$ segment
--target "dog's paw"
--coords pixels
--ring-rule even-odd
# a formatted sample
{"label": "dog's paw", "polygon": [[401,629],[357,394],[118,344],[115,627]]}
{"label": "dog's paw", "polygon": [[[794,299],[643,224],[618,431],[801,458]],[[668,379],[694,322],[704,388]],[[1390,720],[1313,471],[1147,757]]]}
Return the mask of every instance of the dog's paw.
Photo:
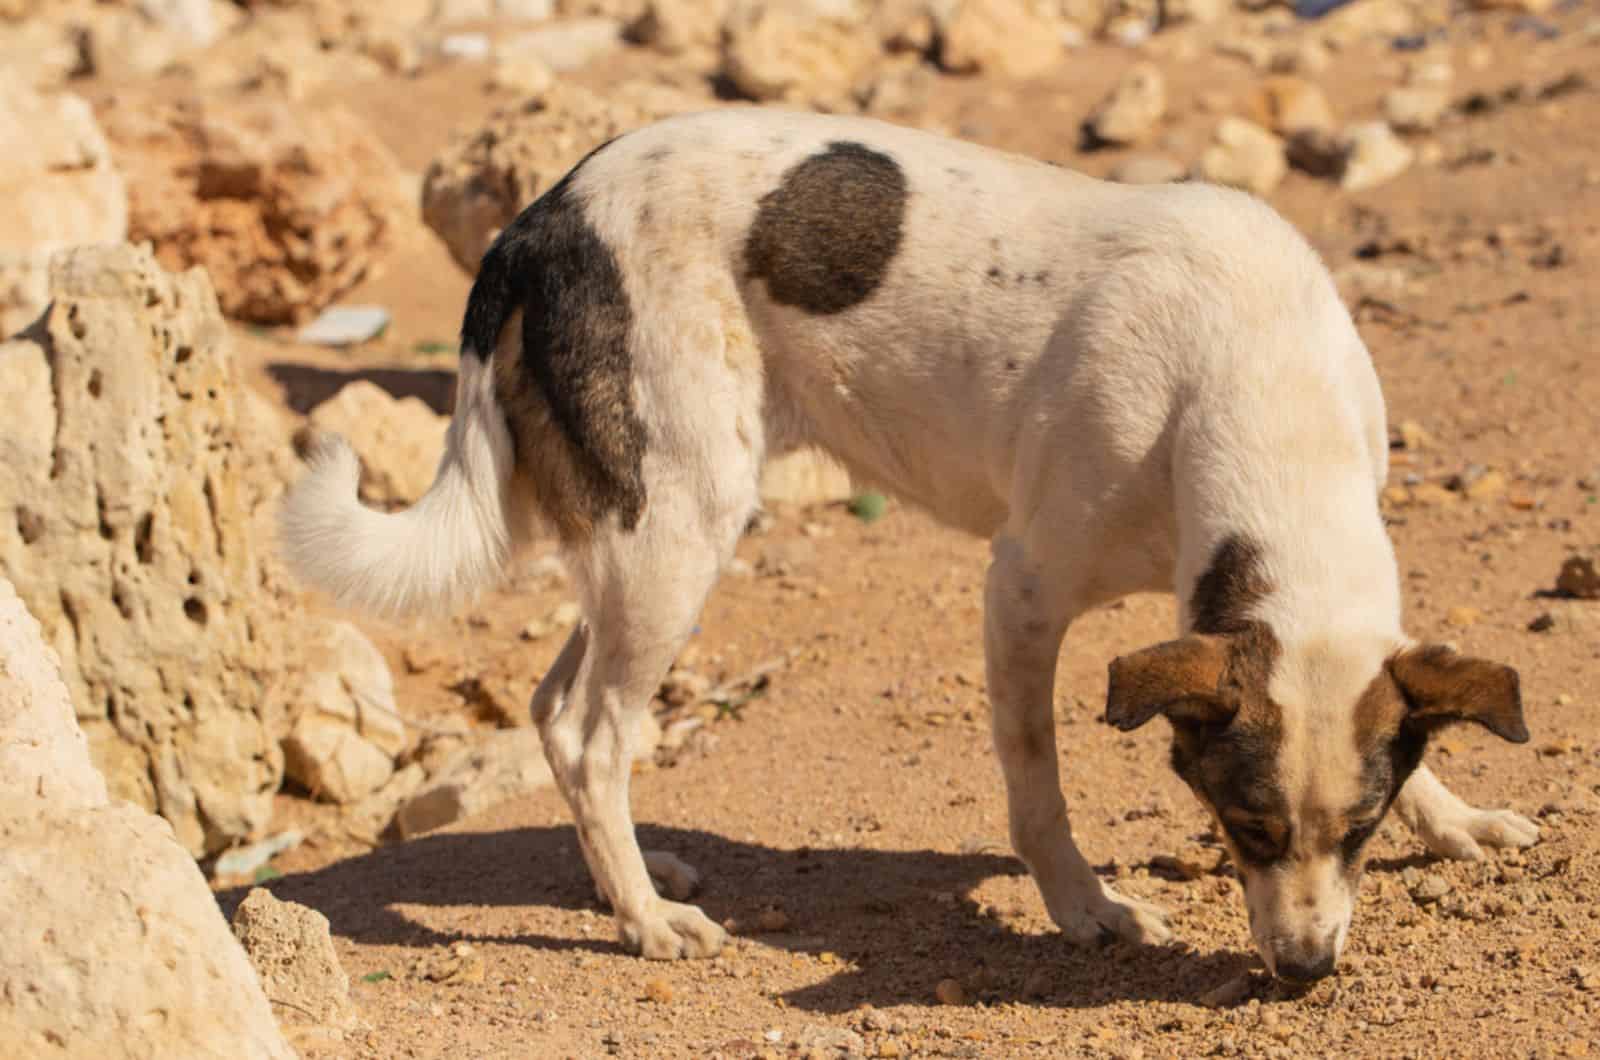
{"label": "dog's paw", "polygon": [[626,949],[647,959],[668,960],[683,958],[707,958],[719,955],[726,941],[726,932],[695,906],[658,899],[646,917],[620,923],[621,941]]}
{"label": "dog's paw", "polygon": [[1108,940],[1117,940],[1146,945],[1162,945],[1174,938],[1165,911],[1159,906],[1120,894],[1102,885],[1098,894],[1091,896],[1085,901],[1070,903],[1067,909],[1051,913],[1058,926],[1069,939],[1080,945],[1096,944]]}
{"label": "dog's paw", "polygon": [[664,851],[645,851],[643,855],[648,873],[657,886],[658,892],[675,901],[685,901],[699,890],[701,878],[697,870],[672,853]]}
{"label": "dog's paw", "polygon": [[1436,856],[1455,860],[1476,861],[1485,859],[1483,847],[1520,848],[1531,846],[1539,840],[1539,828],[1532,821],[1510,810],[1484,810],[1469,808],[1463,812],[1446,816],[1442,819],[1427,821],[1418,829],[1419,835],[1430,852]]}

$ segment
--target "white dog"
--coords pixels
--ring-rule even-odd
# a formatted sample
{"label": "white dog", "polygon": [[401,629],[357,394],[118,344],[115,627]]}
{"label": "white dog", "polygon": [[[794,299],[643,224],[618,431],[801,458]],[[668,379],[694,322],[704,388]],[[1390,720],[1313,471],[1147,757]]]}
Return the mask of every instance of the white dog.
{"label": "white dog", "polygon": [[1431,731],[1467,719],[1511,741],[1526,741],[1515,670],[1410,641],[1402,631],[1395,561],[1376,502],[1388,468],[1384,405],[1369,356],[1314,251],[1266,205],[1246,195],[1205,185],[1115,186],[1030,160],[874,121],[742,107],[666,120],[596,150],[503,231],[485,256],[465,313],[456,409],[435,484],[411,510],[381,515],[357,502],[358,461],[342,443],[327,447],[284,506],[285,551],[301,574],[347,604],[390,614],[456,604],[491,585],[523,542],[543,531],[557,534],[586,616],[533,696],[532,711],[595,880],[615,910],[623,943],[651,958],[715,955],[725,936],[697,907],[657,896],[652,871],[675,900],[688,897],[695,874],[669,855],[641,855],[628,810],[629,738],[757,505],[758,471],[769,454],[809,444],[951,525],[992,539],[984,631],[995,743],[1006,782],[1012,840],[1066,936],[1160,942],[1170,936],[1161,911],[1104,887],[1073,840],[1059,783],[1052,699],[1058,649],[1075,615],[1129,592],[1171,588],[1182,602],[1180,637],[1112,662],[1106,719],[1129,730],[1160,714],[1171,722],[1173,766],[1215,816],[1243,880],[1255,942],[1269,970],[1298,981],[1328,974],[1345,940],[1367,841],[1392,804],[1436,855],[1481,858],[1481,845],[1530,845],[1538,829],[1516,813],[1471,808],[1419,764]]}

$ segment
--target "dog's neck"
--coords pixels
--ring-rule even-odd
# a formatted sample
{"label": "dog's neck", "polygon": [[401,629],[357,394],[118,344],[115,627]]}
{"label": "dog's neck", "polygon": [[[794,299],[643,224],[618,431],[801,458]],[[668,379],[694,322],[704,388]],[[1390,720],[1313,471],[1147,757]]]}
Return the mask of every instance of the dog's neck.
{"label": "dog's neck", "polygon": [[1392,545],[1384,529],[1370,479],[1353,476],[1341,483],[1326,479],[1289,497],[1271,498],[1243,519],[1237,511],[1199,512],[1183,543],[1178,589],[1184,632],[1235,633],[1251,622],[1266,624],[1282,644],[1352,637],[1402,641],[1399,585]]}

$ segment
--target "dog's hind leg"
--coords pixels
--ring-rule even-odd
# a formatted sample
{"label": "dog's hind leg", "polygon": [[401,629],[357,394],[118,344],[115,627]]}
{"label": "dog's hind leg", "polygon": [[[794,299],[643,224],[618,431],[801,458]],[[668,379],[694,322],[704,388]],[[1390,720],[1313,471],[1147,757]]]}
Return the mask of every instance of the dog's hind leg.
{"label": "dog's hind leg", "polygon": [[992,704],[994,743],[1007,788],[1010,831],[1014,849],[1030,869],[1054,923],[1073,941],[1087,944],[1108,935],[1134,942],[1161,943],[1172,937],[1163,913],[1156,907],[1118,894],[1102,884],[1074,841],[1059,780],[1053,698],[1058,653],[1066,628],[1083,606],[1070,573],[1037,561],[1018,538],[997,537],[985,589],[985,642],[988,686]]}
{"label": "dog's hind leg", "polygon": [[665,672],[689,635],[708,592],[731,554],[756,499],[757,459],[743,445],[710,445],[717,424],[702,424],[699,440],[720,453],[677,461],[668,453],[653,458],[647,480],[649,500],[637,525],[630,531],[613,521],[600,524],[589,539],[567,551],[586,618],[535,695],[532,707],[553,773],[574,814],[581,846],[597,887],[614,909],[624,946],[649,958],[706,957],[721,951],[725,932],[695,907],[659,896],[650,880],[655,874],[673,897],[684,897],[698,880],[692,869],[670,855],[641,853],[628,807],[633,734]]}

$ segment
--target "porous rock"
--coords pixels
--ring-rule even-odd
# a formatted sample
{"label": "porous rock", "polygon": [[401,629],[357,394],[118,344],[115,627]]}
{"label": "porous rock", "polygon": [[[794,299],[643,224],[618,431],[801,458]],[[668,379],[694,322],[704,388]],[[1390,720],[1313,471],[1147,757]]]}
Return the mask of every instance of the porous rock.
{"label": "porous rock", "polygon": [[10,507],[0,522],[0,572],[12,579],[60,658],[78,716],[113,795],[166,816],[184,848],[197,855],[258,835],[268,821],[282,767],[274,728],[281,711],[277,681],[292,668],[296,638],[285,634],[281,571],[269,560],[257,529],[281,487],[254,405],[244,399],[210,281],[201,270],[167,274],[146,249],[119,245],[73,249],[58,256],[51,271],[52,307],[28,336],[0,345],[0,392],[10,413],[0,430],[0,492]]}
{"label": "porous rock", "polygon": [[235,910],[231,928],[249,959],[267,996],[277,1002],[284,1023],[310,1022],[343,1030],[354,1030],[364,1025],[351,999],[348,978],[333,947],[328,920],[322,913],[301,904],[276,898],[269,890],[254,887]]}
{"label": "porous rock", "polygon": [[101,113],[117,161],[129,178],[131,239],[153,242],[158,259],[171,270],[200,264],[209,272],[223,309],[230,317],[265,324],[299,322],[312,316],[366,276],[390,244],[399,219],[407,210],[398,176],[400,167],[388,150],[350,114],[338,109],[296,109],[278,99],[208,97],[157,105],[109,103]]}
{"label": "porous rock", "polygon": [[406,733],[397,708],[392,677],[382,653],[354,626],[344,621],[320,621],[306,637],[309,644],[303,681],[289,700],[288,711],[294,722],[283,743],[286,773],[316,796],[341,804],[359,801],[385,784],[394,772],[394,760],[406,746]]}
{"label": "porous rock", "polygon": [[422,212],[425,223],[445,242],[455,260],[469,273],[476,273],[481,257],[499,231],[591,150],[615,136],[671,114],[704,108],[704,100],[651,85],[624,83],[605,99],[576,85],[557,82],[547,92],[495,112],[484,125],[456,138],[429,166],[423,181]]}
{"label": "porous rock", "polygon": [[737,90],[754,100],[799,103],[832,103],[844,100],[878,55],[878,42],[866,26],[861,9],[851,0],[735,0],[723,24],[722,73]]}
{"label": "porous rock", "polygon": [[0,850],[0,902],[6,910],[0,930],[0,1056],[90,1056],[114,1059],[160,1056],[286,1060],[294,1055],[284,1041],[246,957],[232,938],[198,868],[165,822],[129,804],[108,805],[106,786],[90,762],[55,655],[9,582],[0,578]]}
{"label": "porous rock", "polygon": [[1203,153],[1199,163],[1200,174],[1205,180],[1248,190],[1258,195],[1266,195],[1276,188],[1288,171],[1283,142],[1264,128],[1243,119],[1228,117],[1221,121],[1214,132],[1212,145]]}
{"label": "porous rock", "polygon": [[935,8],[939,63],[948,73],[981,73],[1021,79],[1042,74],[1063,61],[1069,24],[1034,5],[1020,3],[1015,0],[961,0],[953,4],[931,5]]}
{"label": "porous rock", "polygon": [[57,251],[72,245],[123,241],[127,231],[127,191],[122,176],[112,164],[109,147],[88,103],[72,94],[43,95],[14,84],[0,84],[0,142],[8,146],[0,155],[0,338],[11,335],[36,320],[48,301],[50,257]]}
{"label": "porous rock", "polygon": [[1087,123],[1094,139],[1110,144],[1133,144],[1148,138],[1156,129],[1165,111],[1166,99],[1164,76],[1153,63],[1138,63],[1125,72],[1111,92],[1090,116]]}

